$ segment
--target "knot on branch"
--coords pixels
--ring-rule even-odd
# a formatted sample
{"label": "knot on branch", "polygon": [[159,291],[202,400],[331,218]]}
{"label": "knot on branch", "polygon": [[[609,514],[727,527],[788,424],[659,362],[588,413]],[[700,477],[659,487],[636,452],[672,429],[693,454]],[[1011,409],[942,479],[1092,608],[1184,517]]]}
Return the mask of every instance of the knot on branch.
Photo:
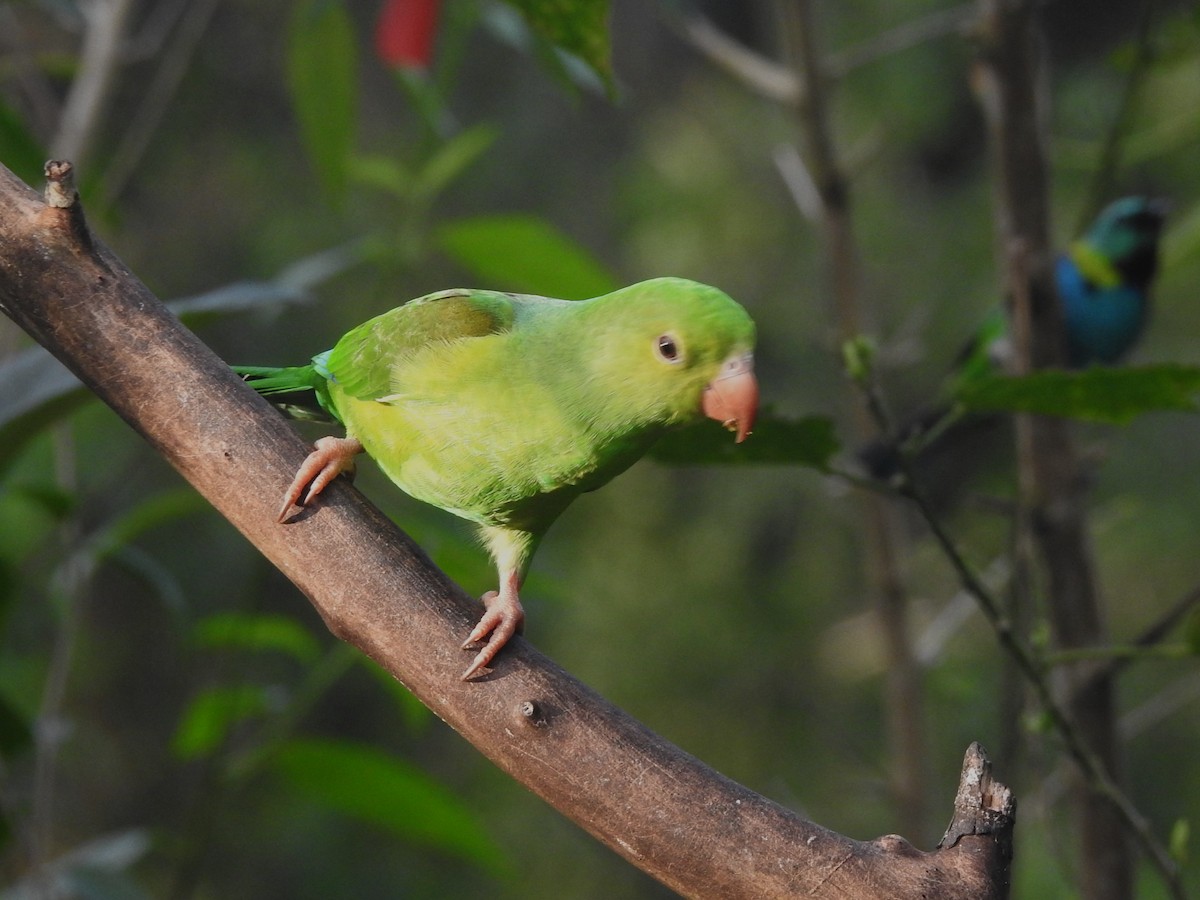
{"label": "knot on branch", "polygon": [[75,183],[74,166],[69,160],[51,160],[44,165],[44,173],[47,179],[44,195],[45,206],[38,215],[39,221],[52,234],[64,235],[75,250],[91,258],[105,269],[110,268],[98,255],[89,229],[86,222],[83,209]]}
{"label": "knot on branch", "polygon": [[548,724],[548,718],[544,707],[535,700],[528,699],[521,702],[517,708],[523,722],[528,725],[539,728],[543,727]]}
{"label": "knot on branch", "polygon": [[69,161],[61,160],[51,160],[45,164],[44,173],[47,178],[47,183],[45,191],[45,199],[48,206],[56,208],[66,209],[75,205],[78,195],[74,182],[73,164]]}
{"label": "knot on branch", "polygon": [[1006,858],[1011,858],[1011,845],[1016,803],[1008,787],[993,779],[991,761],[983,747],[977,742],[972,742],[966,753],[954,805],[954,816],[938,847],[944,849],[953,848],[962,837],[969,835],[993,836]]}

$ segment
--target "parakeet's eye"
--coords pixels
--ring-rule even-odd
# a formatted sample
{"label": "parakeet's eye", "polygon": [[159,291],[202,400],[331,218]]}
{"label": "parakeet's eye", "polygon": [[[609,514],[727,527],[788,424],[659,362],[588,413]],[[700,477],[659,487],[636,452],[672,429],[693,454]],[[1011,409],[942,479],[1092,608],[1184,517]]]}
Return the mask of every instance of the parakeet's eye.
{"label": "parakeet's eye", "polygon": [[670,334],[658,337],[656,341],[656,350],[660,358],[667,362],[672,363],[679,362],[683,356],[677,342]]}

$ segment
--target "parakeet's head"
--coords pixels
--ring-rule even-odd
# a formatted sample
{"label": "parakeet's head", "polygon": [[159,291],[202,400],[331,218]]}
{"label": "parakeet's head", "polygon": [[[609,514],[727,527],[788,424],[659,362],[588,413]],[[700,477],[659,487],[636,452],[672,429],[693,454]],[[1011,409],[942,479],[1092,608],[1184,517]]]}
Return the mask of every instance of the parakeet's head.
{"label": "parakeet's head", "polygon": [[589,332],[596,337],[587,361],[591,381],[613,399],[612,405],[628,407],[630,418],[674,425],[702,415],[716,420],[735,433],[739,443],[750,433],[757,412],[758,388],[753,369],[754,324],[745,309],[716,288],[681,278],[656,278],[586,302]]}
{"label": "parakeet's head", "polygon": [[1158,244],[1168,207],[1165,201],[1137,196],[1118,199],[1103,210],[1083,237],[1082,242],[1112,265],[1126,283],[1141,287],[1148,285],[1156,274],[1158,262]]}

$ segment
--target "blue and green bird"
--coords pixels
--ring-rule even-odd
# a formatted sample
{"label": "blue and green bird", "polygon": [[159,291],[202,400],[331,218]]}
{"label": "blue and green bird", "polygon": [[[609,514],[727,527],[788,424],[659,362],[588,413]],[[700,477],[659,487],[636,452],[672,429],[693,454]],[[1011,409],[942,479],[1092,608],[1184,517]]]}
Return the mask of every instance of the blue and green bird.
{"label": "blue and green bird", "polygon": [[320,438],[285,493],[279,519],[285,522],[294,506],[309,504],[339,474],[352,471],[356,454],[365,451],[406,494],[474,522],[499,574],[499,590],[484,594],[484,616],[462,645],[464,650],[486,641],[462,676],[466,680],[482,673],[525,620],[518,593],[534,551],[547,529],[577,495],[600,487],[640,458],[667,429],[707,417],[731,429],[740,443],[750,432],[757,410],[758,388],[753,369],[754,324],[745,310],[718,289],[681,278],[658,278],[588,300],[571,301],[482,290],[451,289],[412,300],[353,329],[328,350],[300,367],[233,367],[261,394],[290,401],[305,393],[345,428],[345,437]]}
{"label": "blue and green bird", "polygon": [[[1141,196],[1127,196],[1106,206],[1083,234],[1056,258],[1054,268],[1055,286],[1063,320],[1064,358],[1070,368],[1116,364],[1123,360],[1143,335],[1151,310],[1151,288],[1159,267],[1159,243],[1168,207],[1164,201]],[[997,308],[959,357],[949,388],[951,393],[965,382],[993,370],[1011,353],[1006,316]],[[944,402],[930,406],[897,429],[894,438],[871,443],[857,454],[874,477],[889,478],[897,468],[899,447],[943,426],[953,406]]]}
{"label": "blue and green bird", "polygon": [[1151,307],[1150,289],[1159,267],[1159,242],[1168,206],[1159,200],[1135,196],[1117,200],[1104,209],[1084,235],[1073,243],[1055,262],[1055,281],[1063,315],[1067,364],[1076,369],[1092,364],[1113,364],[1121,361],[1139,340],[1148,320]]}
{"label": "blue and green bird", "polygon": [[[1159,243],[1167,209],[1164,201],[1131,195],[1117,200],[1103,209],[1084,234],[1056,258],[1054,266],[1055,287],[1060,306],[1065,341],[1064,358],[1070,368],[1083,368],[1092,364],[1110,365],[1120,362],[1141,338],[1151,312],[1151,287],[1159,266]],[[990,369],[1009,352],[1005,342],[1007,321],[1000,310],[996,310],[964,354],[964,375],[969,378],[981,368]],[[982,365],[970,355],[980,354],[988,359]]]}

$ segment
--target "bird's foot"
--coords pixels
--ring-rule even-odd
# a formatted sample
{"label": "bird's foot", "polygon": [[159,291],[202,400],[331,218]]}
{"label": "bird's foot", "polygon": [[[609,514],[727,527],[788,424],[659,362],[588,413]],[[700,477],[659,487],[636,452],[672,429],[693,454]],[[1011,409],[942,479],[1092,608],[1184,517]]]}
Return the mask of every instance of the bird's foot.
{"label": "bird's foot", "polygon": [[487,609],[480,621],[462,645],[462,649],[471,649],[486,638],[487,642],[479,651],[472,663],[462,675],[462,680],[469,680],[482,672],[511,638],[522,631],[525,615],[516,593],[506,595],[491,590],[481,598]]}
{"label": "bird's foot", "polygon": [[294,505],[306,506],[318,495],[341,473],[354,474],[354,457],[363,451],[363,446],[357,439],[326,436],[317,440],[312,451],[301,466],[286,493],[278,518],[278,522],[283,522]]}

